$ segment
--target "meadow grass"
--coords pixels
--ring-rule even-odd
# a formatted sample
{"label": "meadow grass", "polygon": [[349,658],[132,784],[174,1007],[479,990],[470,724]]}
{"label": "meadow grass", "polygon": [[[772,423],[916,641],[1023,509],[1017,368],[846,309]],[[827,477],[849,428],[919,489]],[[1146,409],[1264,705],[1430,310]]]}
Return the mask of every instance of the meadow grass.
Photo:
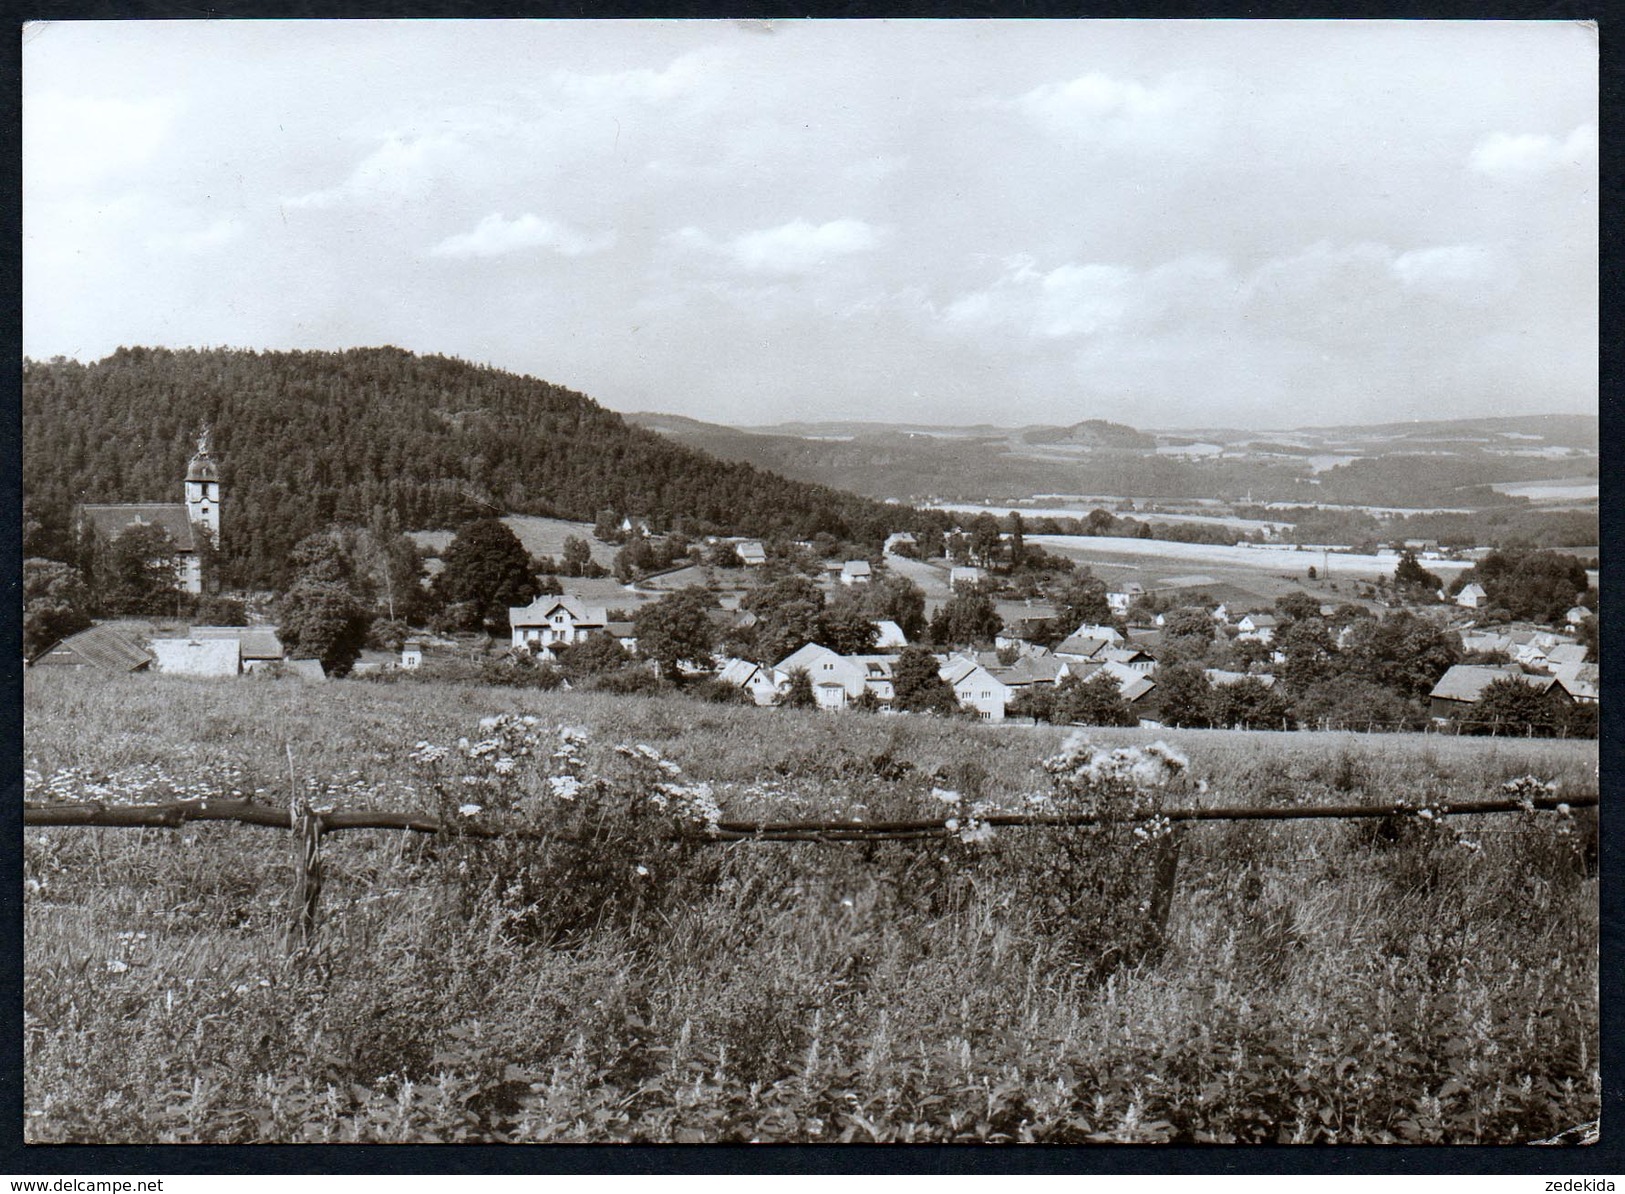
{"label": "meadow grass", "polygon": [[[293,856],[287,835],[241,825],[190,825],[183,830],[35,829],[25,833],[25,1107],[30,1141],[1034,1140],[1060,1142],[1510,1142],[1541,1138],[1598,1115],[1596,818],[1584,812],[1475,818],[1442,828],[1414,815],[1367,822],[1211,823],[1186,830],[1166,936],[1146,945],[1148,849],[1122,831],[1001,831],[991,842],[675,845],[630,832],[600,833],[595,846],[466,842],[369,831],[329,836],[318,951],[291,963],[283,948]],[[681,697],[619,697],[432,684],[298,683],[33,675],[25,682],[26,766],[71,788],[150,798],[235,788],[284,804],[292,782],[339,807],[432,807],[413,745],[452,742],[504,712],[585,730],[582,775],[608,777],[623,796],[642,781],[615,744],[646,744],[709,790],[729,816],[940,816],[933,787],[1011,807],[1052,782],[1042,765],[1070,730],[707,705]],[[1426,736],[1091,730],[1110,746],[1168,740],[1208,788],[1177,799],[1244,804],[1430,802],[1488,796],[1528,772],[1575,795],[1597,791],[1597,744]],[[546,798],[543,768],[515,777],[516,809]]]}

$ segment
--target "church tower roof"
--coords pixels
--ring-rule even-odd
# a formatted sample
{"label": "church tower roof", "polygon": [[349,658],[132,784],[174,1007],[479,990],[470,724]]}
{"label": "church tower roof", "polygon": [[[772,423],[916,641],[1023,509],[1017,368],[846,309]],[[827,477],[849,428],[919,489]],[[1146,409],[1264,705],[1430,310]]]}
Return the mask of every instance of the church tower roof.
{"label": "church tower roof", "polygon": [[186,481],[219,481],[219,468],[210,451],[210,431],[206,427],[198,437],[197,450],[189,462]]}

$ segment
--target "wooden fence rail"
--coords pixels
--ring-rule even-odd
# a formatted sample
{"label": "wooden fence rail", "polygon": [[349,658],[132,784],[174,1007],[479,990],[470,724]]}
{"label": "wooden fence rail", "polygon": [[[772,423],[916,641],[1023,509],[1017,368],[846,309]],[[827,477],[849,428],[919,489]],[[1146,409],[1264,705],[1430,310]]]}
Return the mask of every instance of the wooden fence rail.
{"label": "wooden fence rail", "polygon": [[[296,857],[287,948],[296,956],[304,956],[313,945],[323,879],[320,840],[326,833],[361,829],[401,830],[471,839],[570,839],[545,829],[494,825],[467,817],[450,822],[429,814],[360,810],[313,811],[302,797],[287,811],[249,801],[200,798],[155,804],[119,805],[92,802],[45,804],[24,802],[24,825],[147,828],[178,828],[190,822],[229,822],[292,830]],[[1108,823],[1291,820],[1379,818],[1421,813],[1416,805],[1362,805],[1176,808],[1124,814],[1065,813],[1061,814],[989,813],[974,819],[989,826],[1028,828],[1080,827]],[[926,819],[879,821],[719,821],[716,827],[672,834],[673,840],[700,842],[859,842],[931,840],[954,836],[969,819],[963,815]],[[1597,807],[1597,795],[1568,798],[1501,799],[1431,804],[1427,810],[1437,817]],[[1158,935],[1165,929],[1179,857],[1179,834],[1165,840],[1156,857],[1153,897],[1154,928]]]}
{"label": "wooden fence rail", "polygon": [[[177,828],[191,822],[222,821],[284,829],[293,827],[289,812],[274,806],[245,801],[206,798],[145,805],[120,805],[91,802],[24,805],[24,825]],[[995,827],[1073,827],[1159,818],[1172,822],[1378,818],[1418,813],[1419,805],[1371,805],[1199,807],[1110,815],[1087,813],[1053,814],[990,813],[974,819]],[[810,821],[720,821],[715,831],[699,830],[679,835],[683,840],[714,841],[884,840],[952,836],[967,817],[961,815],[927,819],[879,821],[832,820]],[[363,810],[335,810],[310,813],[319,834],[362,829],[403,830],[426,834],[448,833],[465,838],[559,839],[560,835],[549,830],[495,825],[470,818],[446,822],[433,814]],[[1539,797],[1530,802],[1508,799],[1440,803],[1427,806],[1435,815],[1448,816],[1520,812],[1531,807],[1542,810],[1597,807],[1597,795],[1565,798]]]}

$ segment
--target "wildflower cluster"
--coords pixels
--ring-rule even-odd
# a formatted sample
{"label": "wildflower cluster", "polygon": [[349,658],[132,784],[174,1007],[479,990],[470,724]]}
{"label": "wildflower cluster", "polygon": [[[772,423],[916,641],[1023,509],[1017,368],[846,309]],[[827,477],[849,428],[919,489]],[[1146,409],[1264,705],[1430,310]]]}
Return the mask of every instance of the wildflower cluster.
{"label": "wildflower cluster", "polygon": [[1556,796],[1558,789],[1558,783],[1543,781],[1531,773],[1502,783],[1501,789],[1504,795],[1518,802],[1521,808],[1528,813],[1536,812],[1536,799],[1550,799]]}
{"label": "wildflower cluster", "polygon": [[252,785],[243,768],[234,764],[194,770],[183,775],[157,764],[139,764],[102,773],[87,767],[63,767],[46,775],[31,767],[23,772],[24,795],[26,800],[44,803],[89,802],[109,804],[135,804],[211,798],[251,799],[270,795],[265,788]]}
{"label": "wildflower cluster", "polygon": [[967,806],[959,792],[935,787],[931,792],[932,798],[950,806],[953,813],[945,822],[945,828],[951,833],[956,834],[960,841],[968,845],[984,845],[992,841],[995,835],[994,827],[984,819],[990,814],[999,810],[993,801],[977,801]]}
{"label": "wildflower cluster", "polygon": [[581,793],[584,787],[585,749],[589,740],[588,732],[584,728],[572,726],[560,726],[558,730],[559,744],[549,757],[558,773],[547,777],[548,794],[555,799],[563,801],[574,801]]}
{"label": "wildflower cluster", "polygon": [[[516,804],[514,777],[523,759],[536,757],[541,748],[542,732],[539,719],[530,715],[502,714],[480,719],[477,738],[462,737],[450,748],[425,741],[417,742],[407,758],[419,767],[435,773],[433,784],[444,809],[454,805],[459,816],[475,816],[489,808],[508,810]],[[441,771],[451,772],[442,778]]]}
{"label": "wildflower cluster", "polygon": [[630,760],[646,773],[652,772],[654,780],[646,798],[651,807],[686,827],[702,828],[708,832],[715,832],[722,818],[722,810],[709,783],[687,780],[679,766],[646,744],[627,745],[622,744],[615,747],[616,752]]}
{"label": "wildflower cluster", "polygon": [[1040,764],[1051,777],[1051,791],[1027,797],[1029,807],[1042,810],[1092,813],[1138,820],[1132,844],[1153,843],[1173,832],[1171,822],[1160,813],[1162,799],[1167,790],[1185,787],[1189,768],[1187,759],[1160,740],[1143,747],[1121,747],[1109,750],[1092,744],[1081,735],[1073,735],[1060,752]]}

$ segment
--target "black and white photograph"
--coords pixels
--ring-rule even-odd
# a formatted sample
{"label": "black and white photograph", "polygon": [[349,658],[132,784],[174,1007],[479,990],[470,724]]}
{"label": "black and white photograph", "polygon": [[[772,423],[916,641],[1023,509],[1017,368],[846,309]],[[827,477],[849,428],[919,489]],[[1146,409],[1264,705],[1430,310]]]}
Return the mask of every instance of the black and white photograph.
{"label": "black and white photograph", "polygon": [[22,1140],[30,1145],[1047,1144],[1108,1158],[1118,1145],[1211,1146],[1216,1168],[1270,1145],[1588,1146],[1602,1138],[1600,845],[1599,28],[1570,21],[1073,19],[89,20],[27,23],[22,38]]}

